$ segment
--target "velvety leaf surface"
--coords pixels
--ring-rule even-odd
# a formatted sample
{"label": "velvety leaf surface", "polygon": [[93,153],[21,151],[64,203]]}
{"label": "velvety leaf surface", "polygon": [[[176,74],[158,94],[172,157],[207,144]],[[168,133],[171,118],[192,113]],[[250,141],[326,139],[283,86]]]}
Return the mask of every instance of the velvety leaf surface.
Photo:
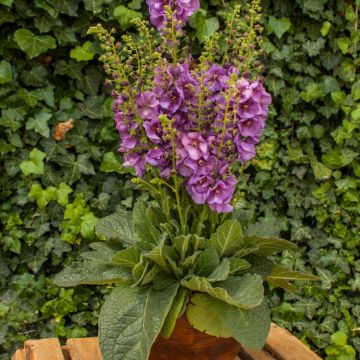
{"label": "velvety leaf surface", "polygon": [[178,284],[174,284],[166,289],[161,291],[152,290],[151,288],[132,288],[125,285],[116,287],[106,300],[100,313],[99,328],[99,337],[100,345],[103,356],[106,360],[126,359],[131,360],[147,360],[152,345],[158,336],[168,314],[178,289]]}

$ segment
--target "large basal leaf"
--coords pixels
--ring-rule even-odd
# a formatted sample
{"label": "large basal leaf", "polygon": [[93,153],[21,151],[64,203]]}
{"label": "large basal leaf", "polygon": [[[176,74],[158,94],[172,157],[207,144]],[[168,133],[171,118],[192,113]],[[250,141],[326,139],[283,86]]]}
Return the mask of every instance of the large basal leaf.
{"label": "large basal leaf", "polygon": [[111,264],[113,256],[118,252],[118,249],[116,249],[116,246],[113,246],[107,243],[92,243],[90,246],[95,250],[81,253],[81,257],[85,259],[98,261],[107,264]]}
{"label": "large basal leaf", "polygon": [[216,231],[211,237],[208,245],[216,249],[220,257],[231,255],[240,247],[243,242],[243,235],[242,228],[240,224],[237,220],[226,220],[223,224],[218,227]]}
{"label": "large basal leaf", "polygon": [[[220,328],[234,338],[240,343],[245,346],[257,350],[262,349],[264,345],[270,330],[270,313],[268,305],[264,302],[252,309],[243,309],[232,306],[224,302],[206,295],[198,294],[193,297],[192,302],[196,301],[194,306],[189,305],[190,315],[188,310],[187,314],[190,322],[196,329],[203,331],[206,326],[206,331],[216,331]],[[220,319],[218,324],[206,322],[206,315],[215,319]],[[203,313],[203,317],[198,315]]]}
{"label": "large basal leaf", "polygon": [[109,266],[98,261],[86,260],[82,262],[74,262],[54,277],[54,283],[58,286],[65,287],[69,287],[86,284],[109,284],[116,283],[118,284],[131,282],[132,278],[131,271],[117,266]]}
{"label": "large basal leaf", "polygon": [[133,217],[134,231],[138,236],[141,242],[141,245],[144,250],[151,250],[155,246],[159,244],[161,240],[161,236],[160,232],[152,223],[149,219],[147,215],[147,209],[144,203],[139,201],[135,204],[133,212]]}
{"label": "large basal leaf", "polygon": [[108,298],[106,299],[100,314],[99,323],[99,337],[101,350],[104,360],[117,360],[121,359],[134,360],[147,360],[152,346],[158,336],[168,314],[178,290],[178,284],[173,284],[166,289],[159,291],[154,290],[150,287],[144,288],[136,288],[124,285],[116,287]]}
{"label": "large basal leaf", "polygon": [[99,236],[104,238],[108,240],[115,240],[125,244],[131,245],[135,245],[137,241],[134,232],[131,214],[123,210],[116,211],[116,213],[106,217],[99,220],[95,228],[95,233]]}
{"label": "large basal leaf", "polygon": [[196,294],[191,298],[191,302],[188,306],[186,312],[188,322],[196,329],[209,335],[219,337],[225,338],[229,338],[232,336],[228,330],[224,326],[219,315],[216,305],[218,303],[214,303],[214,298],[204,294]]}
{"label": "large basal leaf", "polygon": [[247,261],[245,259],[237,258],[234,257],[229,259],[230,265],[230,274],[235,274],[238,272],[244,271],[249,269],[251,268],[251,264]]}
{"label": "large basal leaf", "polygon": [[216,285],[211,284],[208,279],[202,277],[192,276],[187,279],[181,281],[181,284],[185,287],[198,292],[205,292],[214,297],[227,303],[240,308],[247,309],[253,308],[259,305],[263,301],[264,295],[263,281],[259,275],[247,274],[242,277],[234,277],[222,282],[216,283]]}
{"label": "large basal leaf", "polygon": [[283,239],[275,237],[266,237],[248,236],[244,238],[244,242],[258,248],[254,253],[258,255],[264,256],[268,256],[272,255],[276,252],[279,251],[296,249],[297,248],[296,244],[295,244]]}
{"label": "large basal leaf", "polygon": [[278,265],[274,265],[272,271],[268,277],[268,279],[275,280],[304,280],[302,281],[309,280],[321,280],[318,276],[308,273],[301,272],[297,271],[289,270]]}

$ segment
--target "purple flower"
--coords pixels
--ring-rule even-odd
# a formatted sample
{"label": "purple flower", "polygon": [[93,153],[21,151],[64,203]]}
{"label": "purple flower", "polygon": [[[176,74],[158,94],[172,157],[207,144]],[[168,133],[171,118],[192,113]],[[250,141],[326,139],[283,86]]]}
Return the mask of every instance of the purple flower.
{"label": "purple flower", "polygon": [[129,154],[124,156],[125,161],[123,164],[123,166],[128,167],[133,167],[135,170],[137,176],[139,177],[143,177],[145,173],[145,169],[144,164],[145,166],[145,161],[143,157],[141,155],[134,153],[133,154]]}
{"label": "purple flower", "polygon": [[204,83],[209,90],[217,92],[223,89],[227,88],[227,83],[228,79],[229,79],[227,70],[221,66],[216,64],[214,64],[206,71],[205,75],[205,79]]}
{"label": "purple flower", "polygon": [[238,159],[243,163],[244,163],[250,160],[255,157],[256,153],[255,149],[255,145],[251,143],[247,142],[239,141],[238,143],[237,141]]}
{"label": "purple flower", "polygon": [[140,94],[136,99],[136,105],[138,106],[139,112],[140,117],[144,119],[152,119],[158,115],[158,108],[159,102],[154,92],[150,91],[146,91],[146,92]]}
{"label": "purple flower", "polygon": [[163,133],[163,132],[160,121],[157,119],[153,119],[153,120],[144,122],[143,125],[144,128],[148,138],[154,143],[156,144],[160,144],[162,140],[161,138]]}
{"label": "purple flower", "polygon": [[174,20],[179,21],[181,25],[184,25],[189,17],[200,8],[200,4],[199,0],[146,0],[147,4],[149,8],[150,16],[150,21],[158,30],[162,30],[165,24],[168,20],[166,16],[164,7],[169,5],[174,14]]}
{"label": "purple flower", "polygon": [[263,129],[265,125],[265,122],[263,118],[259,117],[255,117],[247,119],[238,122],[238,126],[239,132],[242,136],[246,137],[250,137],[257,140],[257,142],[260,137]]}
{"label": "purple flower", "polygon": [[160,106],[161,106],[163,110],[168,111],[171,113],[175,113],[180,107],[182,103],[183,99],[183,95],[179,93],[176,88],[172,88],[168,90],[160,92],[159,97]]}
{"label": "purple flower", "polygon": [[187,152],[190,158],[194,160],[198,160],[203,157],[205,159],[207,159],[209,155],[208,150],[208,144],[200,134],[195,132],[191,132],[182,136],[181,141],[182,144],[184,148]]}
{"label": "purple flower", "polygon": [[203,175],[205,176],[194,176],[190,178],[186,185],[187,192],[188,192],[192,199],[196,204],[204,204],[207,200],[210,193],[210,190],[211,186],[214,182],[214,181],[211,177],[207,176]]}
{"label": "purple flower", "polygon": [[215,184],[211,189],[208,199],[208,203],[210,207],[213,211],[220,212],[228,212],[232,211],[233,207],[229,204],[233,195],[235,190],[236,180],[231,175],[225,180],[217,180]]}

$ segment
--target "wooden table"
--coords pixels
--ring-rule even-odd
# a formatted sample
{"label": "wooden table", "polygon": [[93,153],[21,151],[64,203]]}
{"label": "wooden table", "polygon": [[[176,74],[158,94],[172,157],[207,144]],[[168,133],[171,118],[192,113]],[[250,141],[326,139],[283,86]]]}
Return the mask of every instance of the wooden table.
{"label": "wooden table", "polygon": [[[97,337],[93,338],[88,338],[68,339],[65,346],[61,346],[57,338],[38,340],[29,340],[24,342],[24,349],[17,350],[11,360],[102,360]],[[270,333],[263,351],[254,351],[244,348],[242,348],[238,356],[235,360],[321,360],[321,358],[314,353],[288,331],[272,324]]]}

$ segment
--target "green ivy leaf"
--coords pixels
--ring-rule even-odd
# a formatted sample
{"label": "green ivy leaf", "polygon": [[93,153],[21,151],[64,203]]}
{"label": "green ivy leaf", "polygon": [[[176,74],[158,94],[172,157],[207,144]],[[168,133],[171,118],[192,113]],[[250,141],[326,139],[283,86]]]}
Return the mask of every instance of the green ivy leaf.
{"label": "green ivy leaf", "polygon": [[139,12],[128,8],[122,5],[119,6],[115,8],[113,13],[115,17],[118,21],[123,31],[127,30],[128,29],[134,25],[132,21],[135,19],[141,19],[143,15]]}
{"label": "green ivy leaf", "polygon": [[92,47],[93,43],[89,41],[86,41],[82,46],[78,46],[70,51],[70,58],[72,58],[79,62],[84,61],[89,61],[93,59],[96,53],[92,51]]}
{"label": "green ivy leaf", "polygon": [[78,9],[80,2],[80,0],[46,0],[52,7],[61,13],[64,14],[75,17],[78,15]]}
{"label": "green ivy leaf", "polygon": [[255,308],[246,310],[238,308],[204,294],[195,294],[192,299],[192,304],[188,305],[187,315],[190,323],[199,331],[204,331],[210,335],[217,336],[216,334],[224,335],[224,337],[233,337],[240,343],[245,346],[255,350],[262,350],[270,330],[270,312],[268,306],[265,302]]}
{"label": "green ivy leaf", "polygon": [[320,85],[315,83],[310,83],[312,84],[307,85],[305,90],[300,93],[301,98],[305,101],[308,102],[310,102],[317,99],[322,97],[326,95],[324,93],[322,90]]}
{"label": "green ivy leaf", "polygon": [[327,36],[330,30],[332,25],[329,21],[325,21],[322,26],[320,31],[322,36],[325,37]]}
{"label": "green ivy leaf", "polygon": [[68,195],[73,192],[72,188],[65,183],[63,181],[61,184],[60,182],[58,189],[56,190],[57,194],[57,201],[60,205],[65,206],[68,204]]}
{"label": "green ivy leaf", "polygon": [[339,149],[335,149],[326,154],[325,153],[322,157],[323,162],[332,169],[338,169],[348,165],[357,157],[358,157],[358,153],[355,152],[347,148],[343,148]]}
{"label": "green ivy leaf", "polygon": [[22,161],[20,165],[20,168],[26,177],[27,175],[34,174],[39,175],[44,174],[44,163],[43,161],[46,156],[46,154],[39,150],[35,148],[30,152],[29,156],[29,160]]}
{"label": "green ivy leaf", "polygon": [[84,2],[85,9],[88,11],[90,11],[94,14],[100,13],[102,11],[103,5],[109,2],[108,0],[83,0]]}
{"label": "green ivy leaf", "polygon": [[270,15],[268,23],[270,29],[274,32],[278,39],[281,39],[284,34],[291,28],[291,23],[289,19],[289,18],[282,17],[284,18],[276,18]]}
{"label": "green ivy leaf", "polygon": [[48,187],[44,190],[40,184],[33,184],[29,193],[29,198],[31,198],[35,199],[39,208],[42,209],[46,207],[50,200],[56,200],[57,196],[56,190],[58,190],[54,187]]}
{"label": "green ivy leaf", "polygon": [[94,233],[95,227],[99,219],[91,212],[89,212],[85,214],[80,218],[82,222],[80,228],[81,235],[86,239],[92,239],[94,235]]}
{"label": "green ivy leaf", "polygon": [[199,292],[205,292],[212,296],[229,304],[244,309],[250,309],[259,305],[263,300],[264,295],[263,280],[259,275],[251,274],[246,274],[242,277],[234,277],[222,282],[218,282],[214,286],[204,277],[191,276],[188,278],[181,281],[181,284],[188,289]]}
{"label": "green ivy leaf", "polygon": [[127,283],[132,280],[131,271],[121,267],[109,266],[98,261],[86,260],[81,262],[74,262],[54,277],[54,282],[57,286],[64,287],[70,287],[87,284],[92,285],[99,284],[116,284]]}
{"label": "green ivy leaf", "polygon": [[216,231],[212,235],[208,244],[208,246],[212,247],[216,249],[220,257],[226,256],[233,253],[240,248],[243,241],[243,233],[242,228],[240,224],[237,220],[226,220],[223,224],[218,227]]}
{"label": "green ivy leaf", "polygon": [[14,38],[20,49],[26,53],[31,59],[45,52],[49,49],[53,49],[56,48],[56,42],[54,38],[48,35],[44,36],[36,36],[34,33],[27,29],[17,29],[14,34]]}
{"label": "green ivy leaf", "polygon": [[50,129],[48,123],[48,121],[52,118],[52,114],[53,113],[49,112],[46,108],[41,110],[34,115],[34,117],[31,117],[26,124],[26,129],[29,130],[34,130],[42,136],[48,138],[49,138],[50,134]]}
{"label": "green ivy leaf", "polygon": [[114,153],[115,152],[108,152],[104,154],[100,167],[100,171],[107,173],[115,172],[119,174],[123,174],[124,170],[119,160]]}
{"label": "green ivy leaf", "polygon": [[15,0],[0,0],[0,4],[4,5],[8,7],[11,7],[14,1]]}
{"label": "green ivy leaf", "polygon": [[319,180],[326,180],[330,179],[332,174],[332,170],[328,168],[328,167],[321,163],[316,161],[315,161],[310,162],[310,163],[314,173],[315,178]]}
{"label": "green ivy leaf", "polygon": [[206,38],[208,38],[218,31],[220,26],[219,21],[216,17],[206,18],[206,14],[204,14],[204,13],[200,11],[196,13],[195,18],[195,23],[197,38],[198,38],[200,42],[204,42]]}
{"label": "green ivy leaf", "polygon": [[122,285],[115,288],[108,298],[106,299],[100,314],[99,325],[99,339],[102,356],[108,360],[114,360],[120,358],[127,359],[147,360],[152,346],[162,328],[176,296],[179,285],[174,284],[161,291],[154,290],[150,287],[139,288]]}
{"label": "green ivy leaf", "polygon": [[12,81],[13,77],[12,72],[12,68],[10,63],[5,60],[1,60],[3,61],[0,61],[0,84],[5,84]]}
{"label": "green ivy leaf", "polygon": [[351,40],[348,38],[342,37],[337,39],[337,44],[339,48],[344,55],[348,53],[349,48],[351,44]]}

